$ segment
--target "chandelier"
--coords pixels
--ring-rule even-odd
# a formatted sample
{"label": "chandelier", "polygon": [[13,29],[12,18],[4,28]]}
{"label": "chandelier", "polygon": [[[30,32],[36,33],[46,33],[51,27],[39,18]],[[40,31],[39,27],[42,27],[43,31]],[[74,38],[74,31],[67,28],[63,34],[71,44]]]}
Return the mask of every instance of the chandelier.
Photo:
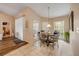
{"label": "chandelier", "polygon": [[50,19],[49,14],[50,7],[48,7],[48,22],[47,27],[50,28],[51,26],[49,23],[49,17]]}

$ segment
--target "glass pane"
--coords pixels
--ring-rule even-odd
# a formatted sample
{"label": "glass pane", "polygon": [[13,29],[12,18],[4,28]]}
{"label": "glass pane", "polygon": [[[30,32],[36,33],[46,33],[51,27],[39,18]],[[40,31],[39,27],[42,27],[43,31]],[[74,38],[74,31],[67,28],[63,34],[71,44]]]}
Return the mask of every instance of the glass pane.
{"label": "glass pane", "polygon": [[33,30],[34,38],[37,39],[38,39],[38,36],[37,35],[39,31],[39,21],[35,20],[33,22]]}
{"label": "glass pane", "polygon": [[54,22],[54,30],[55,30],[59,31],[60,35],[60,38],[64,38],[64,34],[63,36],[64,30],[64,21],[56,21],[58,22]]}
{"label": "glass pane", "polygon": [[46,31],[47,32],[48,31],[47,24],[48,26],[48,22],[43,22],[42,25],[42,30]]}

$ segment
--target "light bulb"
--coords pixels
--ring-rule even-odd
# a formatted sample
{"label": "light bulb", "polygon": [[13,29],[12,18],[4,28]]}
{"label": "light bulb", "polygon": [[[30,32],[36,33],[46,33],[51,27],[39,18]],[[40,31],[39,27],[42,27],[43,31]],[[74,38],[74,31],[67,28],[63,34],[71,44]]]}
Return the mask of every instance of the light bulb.
{"label": "light bulb", "polygon": [[50,25],[49,23],[47,26],[48,28],[52,26]]}

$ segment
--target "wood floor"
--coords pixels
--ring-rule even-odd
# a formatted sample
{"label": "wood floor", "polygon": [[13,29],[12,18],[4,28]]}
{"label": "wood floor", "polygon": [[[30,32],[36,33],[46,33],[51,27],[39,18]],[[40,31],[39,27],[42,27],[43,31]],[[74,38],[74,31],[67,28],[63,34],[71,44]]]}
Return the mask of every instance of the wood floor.
{"label": "wood floor", "polygon": [[27,44],[27,42],[18,40],[13,38],[5,38],[1,41],[0,42],[0,55],[4,55],[11,51],[16,49],[26,44]]}

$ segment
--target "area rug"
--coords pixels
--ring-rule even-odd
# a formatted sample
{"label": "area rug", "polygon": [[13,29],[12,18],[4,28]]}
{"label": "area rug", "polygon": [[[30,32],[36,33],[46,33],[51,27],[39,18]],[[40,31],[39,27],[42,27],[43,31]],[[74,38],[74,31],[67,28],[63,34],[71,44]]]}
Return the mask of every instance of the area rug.
{"label": "area rug", "polygon": [[2,40],[4,41],[0,41],[0,56],[2,56],[14,50],[19,48],[20,47],[25,45],[29,43],[28,42],[22,41],[18,40],[20,41],[16,40],[13,40],[12,38],[8,38],[6,39]]}

